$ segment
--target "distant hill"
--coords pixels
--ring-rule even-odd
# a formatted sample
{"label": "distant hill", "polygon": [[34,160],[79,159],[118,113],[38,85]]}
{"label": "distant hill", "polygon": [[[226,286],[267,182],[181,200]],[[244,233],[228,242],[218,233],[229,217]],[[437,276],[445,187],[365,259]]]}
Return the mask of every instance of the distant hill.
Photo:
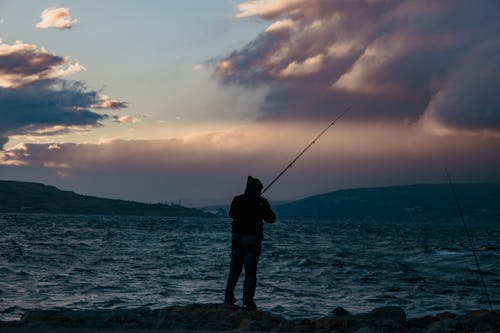
{"label": "distant hill", "polygon": [[[275,207],[275,210],[280,218],[323,219],[344,219],[348,218],[359,219],[393,220],[404,221],[431,219],[452,219],[458,217],[458,212],[449,184],[419,184],[421,185],[398,186],[341,190],[314,196]],[[500,221],[500,184],[455,184],[456,191],[465,216],[470,218]]]}
{"label": "distant hill", "polygon": [[107,199],[77,194],[73,192],[60,190],[55,187],[37,183],[10,181],[0,181],[0,212],[19,213],[19,212],[28,213],[74,214],[131,215],[172,216],[197,216],[204,217],[213,215],[197,209],[188,208],[177,205],[157,204],[149,204],[130,201]]}

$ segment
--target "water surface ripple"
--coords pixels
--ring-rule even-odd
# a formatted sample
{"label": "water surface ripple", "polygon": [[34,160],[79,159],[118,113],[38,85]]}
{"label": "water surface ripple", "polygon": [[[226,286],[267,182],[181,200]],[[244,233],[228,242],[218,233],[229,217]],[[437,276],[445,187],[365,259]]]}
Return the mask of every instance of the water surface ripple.
{"label": "water surface ripple", "polygon": [[[27,309],[73,309],[160,308],[168,305],[221,302],[228,270],[230,247],[230,219],[99,216],[12,215],[0,215],[0,320],[17,320]],[[382,305],[399,305],[412,317],[444,311],[461,311],[488,307],[465,235],[459,222],[430,221],[418,223],[392,223],[344,221],[307,221],[289,220],[266,226],[262,257],[259,266],[256,301],[260,308],[290,318],[316,317],[329,314],[334,307],[341,306],[353,312],[367,311]],[[484,274],[495,308],[499,307],[500,275],[500,224],[469,221]],[[236,297],[241,300],[241,282],[236,289]]]}

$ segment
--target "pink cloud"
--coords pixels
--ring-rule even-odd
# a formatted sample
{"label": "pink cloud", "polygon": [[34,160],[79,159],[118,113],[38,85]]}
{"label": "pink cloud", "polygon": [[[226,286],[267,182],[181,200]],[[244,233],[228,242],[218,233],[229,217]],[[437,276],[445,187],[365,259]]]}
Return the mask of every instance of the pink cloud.
{"label": "pink cloud", "polygon": [[108,96],[103,94],[99,94],[99,95],[94,103],[90,106],[91,108],[100,109],[119,109],[128,107],[128,103],[123,101],[119,101],[114,99],[112,99]]}
{"label": "pink cloud", "polygon": [[62,7],[58,8],[54,7],[50,7],[45,9],[40,16],[41,21],[35,25],[38,28],[44,29],[52,27],[61,30],[72,29],[73,25],[79,22],[79,20],[72,18],[69,8],[64,8]]}
{"label": "pink cloud", "polygon": [[87,70],[77,62],[71,63],[69,58],[55,55],[50,53],[45,49],[33,44],[28,44],[21,41],[17,41],[13,44],[8,44],[0,42],[0,88],[14,88],[42,80],[58,78],[77,72]]}
{"label": "pink cloud", "polygon": [[114,122],[130,124],[133,124],[140,123],[142,120],[138,118],[134,117],[130,115],[124,115],[122,116],[114,116],[113,119]]}
{"label": "pink cloud", "polygon": [[[229,197],[242,190],[243,182],[247,175],[258,176],[266,184],[287,165],[322,126],[317,124],[304,127],[298,123],[282,123],[278,124],[255,125],[218,132],[196,134],[188,137],[163,140],[113,140],[98,144],[52,143],[19,145],[4,152],[1,165],[21,165],[44,174],[51,173],[55,178],[60,170],[88,192],[115,197],[119,195],[129,199],[158,201],[164,199]],[[409,125],[404,127],[383,125],[356,125],[344,122],[317,142],[272,189],[269,193],[272,198],[287,199],[349,187],[389,184],[401,184],[419,182],[445,182],[442,166],[447,166],[454,171],[460,181],[497,181],[500,157],[497,153],[500,137],[468,136],[466,141],[461,135],[437,137]],[[65,179],[54,178],[64,183]]]}
{"label": "pink cloud", "polygon": [[[224,84],[270,87],[269,93],[262,105],[260,116],[264,118],[298,118],[331,117],[333,110],[341,109],[350,103],[355,111],[349,116],[362,122],[376,120],[393,122],[408,121],[417,125],[430,119],[441,126],[456,130],[483,130],[500,131],[500,101],[490,96],[500,77],[499,67],[500,41],[498,35],[500,28],[497,5],[487,0],[477,2],[471,7],[468,1],[366,0],[339,1],[305,0],[276,0],[272,1],[245,1],[237,5],[236,18],[257,16],[269,22],[268,28],[242,48],[235,50],[218,61],[214,74]],[[478,101],[486,101],[489,106],[484,106]]]}

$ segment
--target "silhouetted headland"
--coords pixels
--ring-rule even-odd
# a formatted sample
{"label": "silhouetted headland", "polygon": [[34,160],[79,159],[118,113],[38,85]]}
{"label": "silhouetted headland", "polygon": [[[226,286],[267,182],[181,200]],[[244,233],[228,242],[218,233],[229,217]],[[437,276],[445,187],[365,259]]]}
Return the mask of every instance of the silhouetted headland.
{"label": "silhouetted headland", "polygon": [[[323,219],[354,219],[358,220],[407,221],[429,219],[456,219],[457,212],[448,184],[420,184],[415,185],[349,189],[336,191],[313,196],[291,202],[274,205],[278,218]],[[152,204],[121,200],[108,199],[82,195],[69,191],[62,191],[53,186],[37,183],[0,180],[0,213],[29,213],[119,215],[183,216],[204,217],[214,216],[205,210],[189,208],[174,204]],[[466,217],[484,220],[500,220],[500,184],[479,183],[455,184]],[[228,216],[221,206],[212,206],[211,210],[218,208],[217,215]]]}
{"label": "silhouetted headland", "polygon": [[150,204],[130,201],[100,198],[96,197],[77,194],[73,192],[60,190],[55,187],[37,183],[13,181],[0,181],[0,213],[37,213],[60,214],[116,215],[134,215],[190,217],[209,217],[214,215],[198,209],[189,208],[173,204]]}
{"label": "silhouetted headland", "polygon": [[[419,184],[415,185],[352,189],[341,190],[313,196],[277,206],[275,210],[279,218],[322,219],[352,219],[357,221],[368,220],[388,221],[395,220],[399,222],[412,221],[419,221],[429,219],[453,219],[457,217],[457,209],[448,184]],[[475,219],[492,221],[500,220],[500,184],[480,183],[471,183],[469,184],[455,184],[457,194],[466,217]]]}

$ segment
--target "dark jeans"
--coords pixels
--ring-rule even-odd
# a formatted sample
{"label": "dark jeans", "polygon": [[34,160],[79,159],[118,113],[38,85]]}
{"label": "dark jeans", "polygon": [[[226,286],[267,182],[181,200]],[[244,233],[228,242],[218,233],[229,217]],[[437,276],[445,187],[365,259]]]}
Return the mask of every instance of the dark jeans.
{"label": "dark jeans", "polygon": [[256,285],[256,281],[257,265],[261,251],[261,238],[255,235],[237,234],[232,234],[232,250],[231,255],[230,270],[225,293],[225,300],[230,300],[234,298],[234,290],[243,267],[245,268],[245,277],[243,291],[243,305],[250,305],[254,304],[254,297]]}

